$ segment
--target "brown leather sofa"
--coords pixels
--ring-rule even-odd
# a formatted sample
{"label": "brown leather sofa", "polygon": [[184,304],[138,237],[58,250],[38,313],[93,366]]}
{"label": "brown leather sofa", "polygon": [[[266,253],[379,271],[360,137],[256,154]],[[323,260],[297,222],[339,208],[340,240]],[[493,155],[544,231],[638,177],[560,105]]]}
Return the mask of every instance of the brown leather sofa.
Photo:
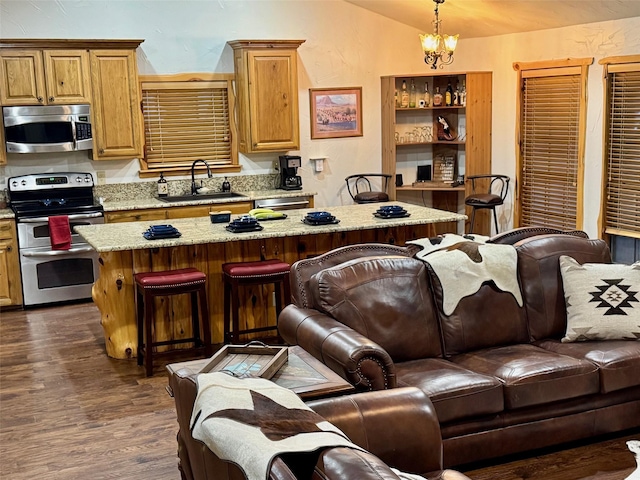
{"label": "brown leather sofa", "polygon": [[[366,452],[343,447],[329,448],[307,454],[289,454],[274,458],[269,475],[270,480],[400,480],[389,465],[402,471],[418,473],[430,480],[470,480],[464,475],[454,470],[442,470],[442,446],[439,424],[430,400],[421,390],[414,388],[399,388],[391,390],[361,393],[331,398],[309,401],[308,405],[323,417],[337,426],[357,445],[367,450]],[[169,364],[169,391],[175,400],[179,430],[177,434],[179,465],[183,480],[242,480],[246,477],[237,465],[220,459],[203,443],[193,438],[190,431],[190,421],[197,392],[196,380],[190,370],[176,368]]]}
{"label": "brown leather sofa", "polygon": [[462,299],[450,315],[445,315],[442,308],[443,290],[437,276],[425,263],[412,257],[420,247],[401,247],[373,243],[339,248],[320,256],[295,263],[291,269],[292,303],[279,316],[278,330],[287,343],[298,344],[362,391],[415,387],[425,393],[432,401],[441,427],[445,468],[632,428],[640,427],[640,341],[603,341],[560,343],[566,327],[566,311],[558,256],[570,255],[580,263],[611,263],[610,250],[602,240],[587,239],[583,232],[544,235],[549,230],[524,229],[489,240],[498,243],[515,243],[519,282],[524,304],[520,307],[512,294],[498,290],[492,282],[485,282],[475,294]]}

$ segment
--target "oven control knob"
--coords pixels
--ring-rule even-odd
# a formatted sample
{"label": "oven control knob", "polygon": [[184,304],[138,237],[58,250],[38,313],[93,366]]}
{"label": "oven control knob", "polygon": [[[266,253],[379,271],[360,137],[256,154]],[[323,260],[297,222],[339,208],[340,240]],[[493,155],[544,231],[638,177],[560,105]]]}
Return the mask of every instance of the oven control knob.
{"label": "oven control knob", "polygon": [[90,177],[86,176],[88,177],[85,177],[84,182],[86,183],[90,183],[91,181]]}
{"label": "oven control knob", "polygon": [[23,179],[21,182],[20,182],[22,186],[26,186],[27,185],[27,181]]}

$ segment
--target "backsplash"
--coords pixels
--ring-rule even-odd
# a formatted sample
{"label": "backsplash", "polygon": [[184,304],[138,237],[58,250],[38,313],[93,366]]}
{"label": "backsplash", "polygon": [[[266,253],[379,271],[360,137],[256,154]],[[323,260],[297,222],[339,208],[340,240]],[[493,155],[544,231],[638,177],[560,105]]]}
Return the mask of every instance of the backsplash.
{"label": "backsplash", "polygon": [[[94,186],[94,196],[105,201],[116,201],[152,198],[157,196],[157,182],[133,182],[127,183],[98,185]],[[231,191],[243,192],[276,189],[279,184],[280,175],[276,174],[227,176],[231,186]],[[167,180],[169,195],[191,194],[191,180]],[[204,174],[195,179],[199,188],[201,180],[203,185],[214,191],[221,191],[224,176],[217,175],[212,178],[208,178]]]}

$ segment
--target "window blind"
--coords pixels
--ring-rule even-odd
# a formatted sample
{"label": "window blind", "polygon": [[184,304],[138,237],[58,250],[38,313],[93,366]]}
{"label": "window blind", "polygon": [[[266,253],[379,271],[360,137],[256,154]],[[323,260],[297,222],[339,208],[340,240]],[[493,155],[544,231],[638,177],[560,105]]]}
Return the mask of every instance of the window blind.
{"label": "window blind", "polygon": [[640,237],[640,165],[640,64],[624,64],[626,65],[610,66],[607,76],[607,92],[608,104],[606,110],[608,117],[608,127],[606,131],[605,161],[607,166],[605,196],[605,233],[612,234]]}
{"label": "window blind", "polygon": [[540,75],[535,72],[527,72],[522,79],[521,117],[520,200],[519,226],[544,226],[566,230],[577,229],[578,190],[579,186],[578,169],[580,130],[581,87],[582,79],[579,73],[564,74],[563,69],[555,69],[555,73],[547,71]]}
{"label": "window blind", "polygon": [[157,171],[180,173],[190,168],[194,160],[201,159],[206,160],[212,168],[238,165],[237,152],[234,143],[234,129],[229,96],[230,82],[225,80],[217,81],[171,80],[153,79],[141,82],[145,146],[145,171]]}

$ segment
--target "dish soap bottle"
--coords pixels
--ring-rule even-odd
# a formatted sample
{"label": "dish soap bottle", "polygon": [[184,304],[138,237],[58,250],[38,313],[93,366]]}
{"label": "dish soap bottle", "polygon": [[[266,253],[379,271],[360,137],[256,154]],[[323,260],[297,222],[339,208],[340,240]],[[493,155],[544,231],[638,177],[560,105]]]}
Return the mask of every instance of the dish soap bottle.
{"label": "dish soap bottle", "polygon": [[163,172],[160,172],[160,177],[157,183],[157,192],[159,197],[167,197],[168,195],[168,184],[166,180],[163,175]]}
{"label": "dish soap bottle", "polygon": [[226,176],[222,185],[222,192],[230,192],[231,190],[230,182],[228,180]]}

